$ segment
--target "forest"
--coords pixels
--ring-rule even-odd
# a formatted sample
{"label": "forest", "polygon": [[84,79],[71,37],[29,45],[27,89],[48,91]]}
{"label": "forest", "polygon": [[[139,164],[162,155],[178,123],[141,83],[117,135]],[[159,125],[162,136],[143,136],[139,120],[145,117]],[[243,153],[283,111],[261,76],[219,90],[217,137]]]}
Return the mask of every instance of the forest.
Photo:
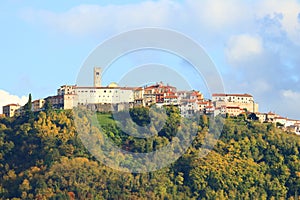
{"label": "forest", "polygon": [[[80,136],[76,124],[76,117],[83,117],[79,120],[86,121],[85,126],[81,126],[79,131],[93,136],[101,142],[103,138],[98,129],[80,114],[76,116],[72,110],[54,110],[47,107],[44,111],[33,113],[29,111],[12,118],[0,118],[0,199],[7,199],[141,199],[283,199],[297,199],[300,191],[300,138],[294,134],[282,131],[273,124],[260,122],[248,119],[247,115],[225,118],[220,137],[211,151],[204,157],[198,156],[206,134],[214,125],[209,123],[210,116],[202,115],[197,121],[197,129],[196,136],[189,147],[179,159],[165,167],[156,171],[142,173],[122,172],[111,168],[102,163],[86,148],[84,136]],[[126,123],[132,122],[117,123],[113,120],[112,113],[96,113],[97,119],[101,127],[104,137],[108,138],[121,148],[133,152],[149,152],[160,149],[171,141],[184,139],[184,131],[177,135],[178,130],[183,129],[180,124],[182,119],[177,107],[166,108],[165,123],[159,132],[155,128],[159,124],[152,124],[152,138],[137,138],[124,132],[121,126],[128,127]],[[150,123],[149,108],[138,107],[130,110],[130,116],[137,125],[144,126]],[[124,115],[121,111],[117,116]],[[97,145],[97,141],[93,145]]]}

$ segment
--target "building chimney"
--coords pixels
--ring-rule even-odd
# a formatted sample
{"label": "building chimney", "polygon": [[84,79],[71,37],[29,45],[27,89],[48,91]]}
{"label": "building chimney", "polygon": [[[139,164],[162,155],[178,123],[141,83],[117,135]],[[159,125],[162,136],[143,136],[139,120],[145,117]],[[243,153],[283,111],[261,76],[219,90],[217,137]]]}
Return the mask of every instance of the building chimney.
{"label": "building chimney", "polygon": [[102,71],[100,67],[94,67],[94,87],[101,87],[101,71]]}

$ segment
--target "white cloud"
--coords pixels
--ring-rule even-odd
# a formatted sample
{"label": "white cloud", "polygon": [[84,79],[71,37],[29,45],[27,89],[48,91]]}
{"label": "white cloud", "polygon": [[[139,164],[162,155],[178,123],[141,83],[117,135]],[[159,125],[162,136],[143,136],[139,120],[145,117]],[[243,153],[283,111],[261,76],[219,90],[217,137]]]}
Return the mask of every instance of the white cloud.
{"label": "white cloud", "polygon": [[288,89],[290,90],[282,90],[281,93],[284,98],[289,100],[296,101],[299,103],[300,103],[300,94],[299,92],[295,92],[295,91]]}
{"label": "white cloud", "polygon": [[287,34],[287,35],[291,41],[296,43],[300,46],[300,24],[298,20],[298,16],[300,12],[300,2],[296,0],[288,0],[284,1],[280,0],[261,0],[256,6],[256,14],[258,18],[262,18],[268,15],[273,18],[275,14],[280,14],[282,15],[281,24],[282,28]]}
{"label": "white cloud", "polygon": [[285,90],[281,90],[279,99],[274,103],[274,109],[277,109],[279,113],[283,113],[281,114],[290,118],[295,118],[299,119],[300,107],[300,92],[289,89]]}
{"label": "white cloud", "polygon": [[257,36],[247,35],[249,34],[244,34],[242,35],[232,36],[229,40],[226,51],[225,52],[228,59],[231,63],[246,62],[250,60],[255,56],[257,56],[263,53],[263,46],[261,38]]}
{"label": "white cloud", "polygon": [[196,0],[187,0],[182,2],[178,2],[170,0],[165,0],[151,1],[149,0],[138,3],[134,3],[123,5],[108,5],[104,6],[96,5],[82,5],[76,6],[64,12],[56,12],[45,10],[37,10],[35,9],[23,10],[22,17],[29,22],[34,24],[45,25],[51,30],[76,35],[86,35],[105,32],[114,33],[144,26],[170,27],[180,29],[181,27],[197,29],[208,31],[222,37],[229,31],[239,30],[252,31],[258,20],[262,19],[267,16],[273,17],[274,14],[282,14],[283,17],[281,21],[282,28],[286,31],[290,39],[295,42],[300,42],[299,33],[300,29],[300,25],[298,21],[298,15],[300,11],[300,3],[295,0],[289,0],[285,1],[279,0],[267,0],[246,2],[238,0],[204,0],[200,1]]}
{"label": "white cloud", "polygon": [[[151,0],[123,5],[109,5],[105,6],[93,5],[80,5],[63,12],[31,9],[23,13],[22,17],[34,25],[42,26],[46,32],[51,31],[59,33],[59,37],[70,36],[104,36],[100,39],[134,28],[147,27],[151,26],[169,28],[186,33],[211,52],[208,52],[219,68],[226,68],[226,74],[223,78],[226,88],[230,88],[230,92],[245,92],[249,91],[263,103],[271,108],[280,107],[283,100],[287,100],[285,107],[292,106],[291,102],[298,102],[291,98],[298,99],[297,93],[300,89],[298,82],[299,78],[300,53],[300,25],[298,17],[300,10],[300,2],[296,0],[261,0],[251,1],[229,0],[192,0],[180,1],[164,0],[152,1]],[[244,66],[239,68],[229,66]],[[287,88],[291,90],[281,91]]]}
{"label": "white cloud", "polygon": [[179,2],[168,0],[151,1],[147,0],[139,3],[123,5],[109,5],[105,6],[95,5],[79,5],[61,13],[44,10],[39,10],[31,9],[22,11],[22,17],[30,23],[44,25],[55,31],[76,35],[86,35],[93,34],[105,31],[113,32],[113,33],[135,28],[147,26],[165,27],[181,29],[183,27],[203,30],[203,26],[204,28],[216,31],[224,31],[224,28],[234,27],[252,19],[251,11],[244,2],[237,0],[230,0],[226,1],[220,0],[205,0],[201,1],[195,0],[190,0]]}
{"label": "white cloud", "polygon": [[[196,0],[187,0],[187,8],[186,12],[190,13],[194,13],[196,17],[196,21],[199,21],[200,26],[206,26],[213,30],[224,31],[224,28],[232,27],[237,25],[243,23],[251,18],[251,10],[243,1],[237,0],[200,0],[202,1]],[[191,18],[192,19],[193,15]]]}
{"label": "white cloud", "polygon": [[84,35],[108,31],[118,32],[123,31],[129,28],[135,28],[139,26],[167,26],[171,13],[177,13],[179,8],[178,4],[172,1],[167,0],[157,1],[158,2],[146,1],[138,4],[120,5],[110,5],[106,6],[92,5],[81,5],[74,7],[67,11],[62,13],[57,13],[44,10],[36,10],[32,9],[23,11],[22,17],[29,22],[48,26],[53,30],[66,33],[78,35]]}
{"label": "white cloud", "polygon": [[0,90],[0,113],[2,113],[2,107],[8,104],[12,104],[11,103],[22,105],[22,106],[26,104],[28,100],[28,97],[24,96],[21,97],[14,95],[11,94],[6,91],[2,90]]}

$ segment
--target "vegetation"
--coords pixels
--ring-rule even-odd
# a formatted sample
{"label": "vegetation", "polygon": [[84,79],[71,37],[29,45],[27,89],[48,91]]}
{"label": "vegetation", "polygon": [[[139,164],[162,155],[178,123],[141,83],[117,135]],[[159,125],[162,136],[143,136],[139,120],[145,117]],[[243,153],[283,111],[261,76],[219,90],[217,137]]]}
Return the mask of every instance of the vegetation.
{"label": "vegetation", "polygon": [[[276,128],[274,124],[261,123],[247,119],[243,116],[234,118],[226,118],[221,137],[213,150],[205,157],[199,157],[199,151],[205,135],[213,126],[208,119],[208,116],[204,116],[199,120],[198,133],[191,147],[174,163],[158,171],[146,173],[127,173],[116,171],[97,161],[84,147],[76,132],[74,116],[71,111],[58,112],[47,108],[47,111],[10,118],[0,118],[0,199],[7,199],[298,199],[300,187],[300,138],[293,134],[284,132]],[[113,115],[98,113],[97,117],[106,136],[110,138],[118,145],[124,149],[134,152],[149,152],[160,148],[178,137],[175,133],[179,128],[180,116],[175,108],[168,108],[166,123],[161,131],[153,131],[153,138],[135,138],[124,133],[113,120]],[[157,127],[148,118],[149,110],[142,108],[138,108],[130,111],[134,121],[142,126]],[[94,127],[81,127],[91,134],[96,132]]]}

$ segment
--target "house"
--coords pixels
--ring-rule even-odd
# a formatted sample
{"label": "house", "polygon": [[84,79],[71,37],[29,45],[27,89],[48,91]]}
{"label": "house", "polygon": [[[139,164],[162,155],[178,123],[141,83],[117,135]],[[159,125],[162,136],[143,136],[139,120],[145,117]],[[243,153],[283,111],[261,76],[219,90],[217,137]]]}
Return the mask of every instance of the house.
{"label": "house", "polygon": [[285,124],[286,127],[293,126],[294,126],[294,125],[299,123],[299,120],[292,119],[288,119],[288,117]]}
{"label": "house", "polygon": [[237,106],[226,106],[225,109],[225,113],[226,113],[230,116],[237,116],[245,112],[245,110]]}
{"label": "house", "polygon": [[9,104],[5,106],[3,106],[3,114],[7,117],[13,117],[16,113],[21,107],[19,104]]}
{"label": "house", "polygon": [[273,122],[275,120],[273,119],[280,116],[272,112],[268,112],[267,115],[267,120],[265,121],[269,122]]}
{"label": "house", "polygon": [[198,110],[204,112],[204,110],[205,110],[207,106],[212,106],[210,101],[201,101],[197,103],[198,105]]}
{"label": "house", "polygon": [[44,105],[45,101],[44,99],[39,99],[32,102],[32,109],[34,112],[41,111]]}
{"label": "house", "polygon": [[283,125],[285,127],[286,126],[287,118],[282,117],[278,116],[276,117],[274,117],[272,122],[278,124],[276,123]]}
{"label": "house", "polygon": [[60,96],[62,95],[69,94],[75,94],[75,90],[76,86],[74,85],[65,85],[61,86],[58,90],[57,88],[57,95],[61,95]]}
{"label": "house", "polygon": [[262,123],[267,121],[267,113],[261,113],[257,112],[256,114],[255,112],[257,119],[258,117],[258,120]]}
{"label": "house", "polygon": [[253,103],[254,101],[253,96],[249,94],[229,94],[219,93],[215,93],[213,94],[212,95],[212,100],[213,102],[222,101],[227,102],[244,103]]}
{"label": "house", "polygon": [[51,104],[53,108],[58,109],[64,109],[64,95],[57,95],[55,96],[47,96],[49,97],[45,98],[45,101],[47,101]]}
{"label": "house", "polygon": [[210,105],[206,106],[206,107],[204,111],[205,114],[214,114],[215,112],[215,107],[213,105]]}
{"label": "house", "polygon": [[160,106],[165,104],[165,97],[168,96],[175,96],[177,90],[176,87],[167,85],[163,85],[163,83],[161,82],[156,84],[155,84],[144,88],[144,97],[145,104],[146,106],[150,105],[154,103],[160,105]]}
{"label": "house", "polygon": [[178,95],[178,100],[181,101],[183,99],[196,99],[198,101],[203,101],[204,97],[203,99],[203,94],[198,91],[193,90],[191,91],[180,91],[176,92],[177,97]]}
{"label": "house", "polygon": [[175,95],[168,95],[170,96],[165,96],[164,99],[164,105],[178,105],[178,97]]}
{"label": "house", "polygon": [[138,105],[145,106],[145,102],[143,96],[144,98],[144,88],[142,87],[138,87],[133,91],[134,95],[133,93],[134,98],[133,96],[134,100],[134,104],[140,106]]}
{"label": "house", "polygon": [[179,107],[180,113],[181,111],[181,116],[186,117],[191,117],[195,115],[199,110],[198,109],[198,105],[196,99],[182,99],[180,102]]}
{"label": "house", "polygon": [[222,94],[213,94],[212,97],[212,102],[213,102],[215,107],[218,108],[223,107],[221,106],[230,107],[239,107],[248,111],[249,112],[255,113],[258,112],[258,104],[254,102],[254,99],[252,95],[248,94],[226,94],[220,93]]}

